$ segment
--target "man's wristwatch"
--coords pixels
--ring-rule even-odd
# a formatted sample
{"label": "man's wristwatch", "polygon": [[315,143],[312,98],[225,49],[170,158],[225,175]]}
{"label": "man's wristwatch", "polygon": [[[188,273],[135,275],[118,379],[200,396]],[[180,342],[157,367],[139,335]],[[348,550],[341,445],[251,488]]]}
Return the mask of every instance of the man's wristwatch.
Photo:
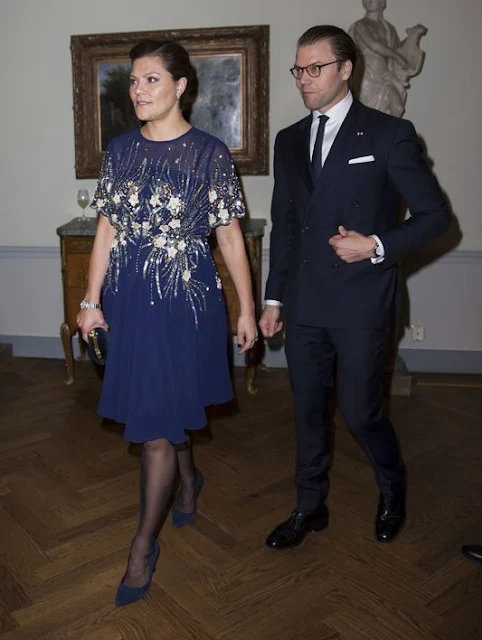
{"label": "man's wristwatch", "polygon": [[101,309],[101,304],[99,303],[91,303],[87,301],[88,300],[84,298],[81,302],[80,305],[80,309],[83,310],[90,310]]}
{"label": "man's wristwatch", "polygon": [[374,259],[382,257],[382,255],[381,248],[379,243],[375,238],[375,244],[373,249],[372,258]]}

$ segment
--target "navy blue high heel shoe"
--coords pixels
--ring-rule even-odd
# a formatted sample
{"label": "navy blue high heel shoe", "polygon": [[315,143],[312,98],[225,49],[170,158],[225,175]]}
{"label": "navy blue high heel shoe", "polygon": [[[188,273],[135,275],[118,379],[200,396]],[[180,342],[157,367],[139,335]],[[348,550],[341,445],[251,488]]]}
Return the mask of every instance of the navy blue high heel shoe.
{"label": "navy blue high heel shoe", "polygon": [[124,582],[124,577],[119,585],[115,600],[115,605],[118,607],[126,605],[136,601],[144,597],[149,591],[151,586],[153,574],[155,570],[157,561],[160,551],[160,547],[159,542],[155,539],[152,553],[149,562],[149,576],[146,584],[139,587],[135,587],[127,586]]}
{"label": "navy blue high heel shoe", "polygon": [[[171,511],[172,513],[172,524],[174,528],[179,528],[193,521],[196,515],[196,506],[193,512],[183,512],[177,509],[173,506]],[[204,484],[204,478],[202,472],[196,469],[196,477],[194,483],[194,500],[196,501],[202,488]]]}

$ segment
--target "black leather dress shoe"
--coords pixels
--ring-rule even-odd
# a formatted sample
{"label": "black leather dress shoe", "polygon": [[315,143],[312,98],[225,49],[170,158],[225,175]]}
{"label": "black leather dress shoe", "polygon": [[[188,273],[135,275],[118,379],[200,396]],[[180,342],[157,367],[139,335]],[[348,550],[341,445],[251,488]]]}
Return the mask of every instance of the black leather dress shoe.
{"label": "black leather dress shoe", "polygon": [[391,542],[400,532],[404,524],[406,515],[405,504],[405,497],[403,493],[398,494],[380,494],[380,498],[375,523],[375,536],[378,542],[387,543]]}
{"label": "black leather dress shoe", "polygon": [[314,513],[305,513],[294,510],[289,519],[278,525],[270,535],[266,538],[266,547],[277,550],[292,548],[299,545],[304,539],[307,533],[315,531],[320,531],[328,526],[328,510],[325,505],[324,510]]}
{"label": "black leather dress shoe", "polygon": [[482,564],[482,544],[478,545],[463,545],[461,549],[463,554],[467,557],[472,559]]}

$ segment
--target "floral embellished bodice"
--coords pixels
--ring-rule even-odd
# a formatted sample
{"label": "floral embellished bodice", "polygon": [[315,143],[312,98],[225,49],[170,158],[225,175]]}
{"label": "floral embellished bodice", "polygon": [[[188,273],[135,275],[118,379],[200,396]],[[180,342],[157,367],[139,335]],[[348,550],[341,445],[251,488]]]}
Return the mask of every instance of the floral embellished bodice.
{"label": "floral embellished bodice", "polygon": [[[208,284],[196,277],[202,260],[212,260],[206,238],[214,227],[229,224],[232,217],[240,218],[246,213],[239,182],[228,148],[216,138],[192,127],[187,133],[172,141],[158,142],[146,140],[138,130],[116,138],[109,144],[93,201],[91,206],[107,217],[116,230],[110,253],[110,260],[105,286],[114,293],[118,291],[123,269],[139,274],[150,283],[150,304],[184,293],[195,315],[204,307],[204,293]],[[216,275],[219,288],[221,283]]]}

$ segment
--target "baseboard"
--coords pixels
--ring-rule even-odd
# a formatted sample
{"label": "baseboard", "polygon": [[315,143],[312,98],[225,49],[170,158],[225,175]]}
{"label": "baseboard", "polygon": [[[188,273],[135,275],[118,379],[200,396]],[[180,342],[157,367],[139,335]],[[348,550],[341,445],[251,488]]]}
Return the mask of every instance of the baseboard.
{"label": "baseboard", "polygon": [[413,349],[400,349],[399,353],[405,362],[409,371],[414,372],[441,373],[468,374],[482,374],[482,351],[431,350]]}
{"label": "baseboard", "polygon": [[[444,373],[473,374],[482,374],[482,351],[427,350],[415,349],[400,349],[399,354],[405,362],[410,372]],[[64,359],[64,354],[60,339],[54,337],[14,336],[0,335],[0,343],[8,343],[12,345],[13,357],[20,357]],[[268,368],[287,368],[284,350],[281,345],[271,348],[266,344],[264,363]],[[234,366],[242,366],[245,361],[244,356],[239,356],[234,344]],[[74,357],[78,357],[79,353],[78,340],[74,337],[73,342]]]}
{"label": "baseboard", "polygon": [[[64,353],[60,338],[36,336],[0,336],[0,342],[10,343],[12,347],[13,357],[47,358],[48,359],[64,359]],[[79,355],[78,341],[74,338],[73,341],[73,349],[75,358]]]}

